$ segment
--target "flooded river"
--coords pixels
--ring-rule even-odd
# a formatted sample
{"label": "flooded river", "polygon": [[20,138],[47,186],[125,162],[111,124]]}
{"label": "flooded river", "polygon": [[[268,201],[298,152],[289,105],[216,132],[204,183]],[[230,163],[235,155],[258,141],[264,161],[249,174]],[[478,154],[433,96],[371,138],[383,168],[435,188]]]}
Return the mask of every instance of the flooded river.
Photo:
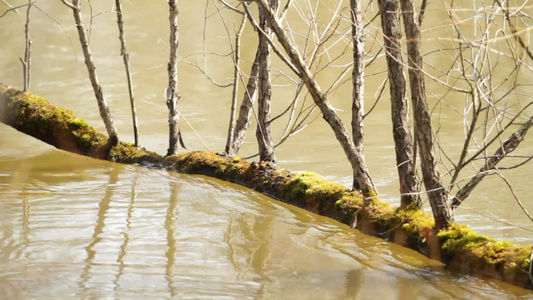
{"label": "flooded river", "polygon": [[[497,281],[450,273],[439,264],[413,251],[361,233],[337,222],[279,202],[239,186],[207,177],[186,175],[95,160],[59,151],[0,123],[0,299],[130,299],[134,298],[307,299],[533,299],[532,292]],[[39,9],[32,9],[32,91],[69,110],[104,131],[90,87],[70,12],[60,1],[36,1]],[[148,149],[164,153],[167,146],[167,114],[163,93],[166,86],[167,34],[167,7],[164,1],[124,1],[126,35],[131,56],[140,125],[140,144]],[[190,150],[223,150],[232,90],[218,88],[192,65],[182,62],[180,66],[180,109],[188,124],[182,121],[185,142]],[[500,179],[488,177],[458,211],[456,219],[483,234],[525,245],[533,244],[532,226]],[[109,1],[93,1],[93,25],[91,31],[91,46],[101,81],[122,140],[133,141],[123,66],[116,37],[116,25]],[[324,122],[319,119],[277,149],[276,156],[281,164],[291,170],[316,172],[331,180],[350,185],[351,171],[342,151]],[[367,163],[383,199],[397,205],[399,200],[388,104],[382,101],[367,123]],[[203,64],[202,51],[228,53],[227,35],[211,2],[205,31],[207,42],[203,43],[205,1],[180,3],[180,55],[189,61]],[[21,88],[22,71],[18,57],[23,55],[24,44],[23,29],[25,9],[19,9],[21,14],[11,13],[0,19],[0,81]],[[531,165],[505,174],[528,209],[533,212],[531,176]],[[231,81],[231,61],[207,55],[207,72],[212,78],[225,84]],[[441,132],[449,147],[461,147],[462,127],[451,124]],[[253,59],[255,35],[250,29],[245,35],[244,60]],[[242,156],[256,154],[255,133],[250,133],[241,151]],[[281,79],[273,94],[273,100],[291,97],[292,89],[287,90]],[[338,100],[350,95],[341,89],[333,95],[346,117],[349,113],[349,104]],[[381,82],[367,81],[367,95],[372,97]],[[240,19],[225,17],[231,33]],[[521,151],[526,154],[533,152],[533,144],[529,139]],[[282,124],[273,126],[274,137],[278,137],[283,128]],[[7,1],[15,6],[26,1]],[[284,110],[280,104],[273,114]],[[4,4],[0,3],[0,15],[5,9]]]}

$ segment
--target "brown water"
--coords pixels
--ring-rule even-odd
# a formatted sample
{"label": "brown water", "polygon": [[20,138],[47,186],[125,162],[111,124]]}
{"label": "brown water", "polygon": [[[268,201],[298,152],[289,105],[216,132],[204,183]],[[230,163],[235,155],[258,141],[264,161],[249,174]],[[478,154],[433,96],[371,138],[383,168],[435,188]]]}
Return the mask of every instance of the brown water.
{"label": "brown water", "polygon": [[[336,222],[276,201],[235,185],[199,176],[190,176],[99,161],[61,152],[0,124],[0,299],[29,298],[178,298],[350,299],[425,299],[429,298],[492,299],[533,298],[533,293],[500,282],[453,274],[444,271],[438,262],[429,260],[415,252],[360,233]],[[33,61],[32,90],[59,106],[66,107],[103,131],[69,12],[59,1],[36,1],[40,8],[64,26],[65,30],[36,9],[32,13]],[[166,109],[162,95],[166,85],[167,33],[167,9],[164,2],[133,1],[124,5],[140,124],[141,145],[162,153],[166,150]],[[231,90],[217,88],[192,66],[182,63],[180,67],[181,112],[209,147],[215,151],[223,150]],[[533,232],[486,218],[488,213],[530,229],[531,224],[498,179],[490,178],[481,185],[468,201],[468,209],[459,210],[456,218],[481,233],[527,245],[532,244]],[[325,123],[318,120],[276,150],[281,164],[292,170],[309,170],[348,185],[351,172],[341,150]],[[91,45],[101,81],[122,140],[131,141],[132,135],[123,68],[118,52],[114,14],[105,12],[93,20]],[[388,104],[383,100],[367,123],[367,162],[384,200],[398,203],[394,151],[390,132]],[[23,52],[23,13],[21,9],[21,15],[11,13],[0,19],[0,81],[20,87],[21,70],[18,58]],[[201,52],[205,2],[181,3],[181,27],[180,52],[183,57]],[[225,54],[229,51],[220,17],[214,13],[207,21],[207,51]],[[505,174],[526,206],[533,210],[530,166]],[[450,149],[461,145],[462,125],[445,112],[440,116],[448,122],[441,134]],[[231,76],[229,61],[208,56],[208,73],[218,81],[227,83]],[[207,150],[190,127],[183,123],[182,128],[189,149]],[[333,95],[334,104],[348,112],[349,90],[341,89]],[[293,90],[280,86],[275,91],[274,101],[287,102]],[[243,156],[255,153],[254,134],[250,134],[242,150]],[[93,0],[94,14],[111,9],[111,3]],[[253,56],[255,36],[248,36],[244,54],[247,59]],[[380,82],[367,79],[367,94],[371,99]],[[527,141],[522,153],[532,153],[532,141]],[[239,20],[224,15],[231,29]],[[203,65],[202,55],[187,58]],[[275,136],[280,136],[282,124],[274,126]],[[9,1],[13,6],[26,1]]]}

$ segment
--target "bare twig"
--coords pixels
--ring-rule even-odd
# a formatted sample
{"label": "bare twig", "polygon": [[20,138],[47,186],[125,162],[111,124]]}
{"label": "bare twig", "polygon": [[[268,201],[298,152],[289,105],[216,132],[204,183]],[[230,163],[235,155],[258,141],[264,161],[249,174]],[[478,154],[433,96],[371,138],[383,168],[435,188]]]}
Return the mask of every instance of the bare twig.
{"label": "bare twig", "polygon": [[239,28],[235,37],[235,46],[233,59],[234,63],[234,76],[232,96],[232,100],[228,130],[227,136],[226,149],[227,154],[234,140],[234,131],[236,123],[236,114],[238,91],[238,83],[240,67],[239,68],[240,59],[241,37],[245,27],[247,18],[243,15]]}
{"label": "bare twig", "polygon": [[126,40],[124,34],[122,12],[121,0],[116,0],[115,3],[116,7],[117,21],[119,32],[119,39],[121,43],[121,47],[120,54],[122,56],[125,68],[127,79],[128,86],[128,90],[132,115],[132,119],[134,132],[134,142],[136,147],[140,146],[139,145],[138,130],[138,121],[136,111],[132,80],[130,69],[129,56],[126,46]]}
{"label": "bare twig", "polygon": [[19,14],[18,10],[16,9],[20,8],[33,4],[33,2],[31,2],[27,4],[20,5],[15,7],[13,7],[10,5],[6,3],[8,2],[2,1],[11,8],[6,10],[3,14],[0,15],[0,18],[4,16],[8,13],[12,11],[13,11]]}
{"label": "bare twig", "polygon": [[495,153],[485,164],[480,170],[477,175],[472,178],[467,184],[460,189],[452,200],[451,205],[453,209],[457,208],[469,195],[473,189],[477,186],[488,173],[488,171],[494,170],[496,169],[496,165],[510,153],[516,149],[523,140],[531,126],[533,126],[533,117],[530,117],[522,126],[507,139],[502,144]]}
{"label": "bare twig", "polygon": [[530,220],[533,221],[533,217],[531,215],[520,200],[514,190],[511,184],[501,173],[497,171],[498,176],[503,180],[508,187],[517,203]]}
{"label": "bare twig", "polygon": [[19,58],[23,66],[23,91],[25,92],[30,89],[31,77],[31,48],[32,42],[30,36],[29,28],[30,24],[30,9],[32,5],[31,0],[29,0],[27,6],[28,4],[26,16],[25,31],[25,48],[24,59]]}

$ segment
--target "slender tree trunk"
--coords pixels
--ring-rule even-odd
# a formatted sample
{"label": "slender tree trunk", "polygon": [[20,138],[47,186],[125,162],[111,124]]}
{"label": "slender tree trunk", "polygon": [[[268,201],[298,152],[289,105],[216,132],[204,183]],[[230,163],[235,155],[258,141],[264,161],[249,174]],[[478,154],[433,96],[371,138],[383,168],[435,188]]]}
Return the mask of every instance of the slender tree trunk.
{"label": "slender tree trunk", "polygon": [[[364,159],[365,155],[364,148],[364,132],[363,128],[364,108],[364,70],[365,66],[364,57],[364,29],[361,5],[361,0],[350,0],[350,4],[352,28],[353,58],[354,62],[352,76],[353,89],[352,96],[352,134],[355,147],[360,157]],[[360,189],[360,188],[356,179],[354,177],[353,186]]]}
{"label": "slender tree trunk", "polygon": [[421,46],[421,36],[419,22],[413,0],[401,0],[401,4],[406,35],[407,42],[409,74],[412,104],[414,108],[415,128],[419,150],[424,183],[435,220],[437,230],[447,227],[449,223],[453,221],[452,213],[447,201],[447,190],[443,187],[437,166],[437,162],[434,153],[434,142],[431,121],[431,117],[426,100],[425,88],[425,84]]}
{"label": "slender tree trunk", "polygon": [[[260,54],[259,61],[259,76],[258,117],[258,121],[256,133],[259,149],[260,161],[275,161],[274,148],[272,143],[270,125],[271,103],[272,86],[271,85],[271,47],[266,36],[260,33],[259,38],[259,50]],[[272,31],[266,19],[263,9],[259,8],[260,27],[267,36],[272,37]],[[278,4],[278,0],[269,0],[270,9],[274,12],[277,11]]]}
{"label": "slender tree trunk", "polygon": [[104,122],[111,144],[116,145],[119,141],[117,132],[112,119],[110,112],[97,76],[96,69],[92,60],[92,55],[89,46],[81,14],[81,5],[79,0],[75,0],[71,3],[67,2],[67,0],[62,0],[63,3],[72,9],[78,33],[82,49],[84,54],[85,62],[98,105],[100,114]]}
{"label": "slender tree trunk", "polygon": [[238,98],[238,91],[240,75],[239,76],[240,64],[240,56],[241,40],[241,36],[244,30],[247,18],[244,14],[240,26],[235,37],[235,41],[234,58],[233,56],[234,64],[234,75],[231,110],[226,143],[225,152],[229,155],[229,149],[233,142],[234,138],[236,122],[235,118]]}
{"label": "slender tree trunk", "polygon": [[169,84],[165,94],[167,106],[169,110],[169,147],[166,155],[178,154],[178,143],[181,138],[178,124],[179,120],[178,101],[180,97],[178,91],[177,53],[178,43],[178,0],[169,0],[169,12],[170,34],[169,42],[170,50],[169,60],[167,69],[168,71]]}
{"label": "slender tree trunk", "polygon": [[388,70],[388,75],[391,99],[391,109],[397,168],[400,182],[401,202],[402,207],[413,204],[420,207],[421,203],[419,193],[419,179],[417,178],[414,163],[414,146],[410,128],[409,106],[406,96],[406,80],[404,75],[401,42],[401,31],[399,23],[399,16],[400,12],[398,0],[379,0],[381,19]]}
{"label": "slender tree trunk", "polygon": [[229,155],[236,155],[238,152],[246,136],[251,120],[253,101],[254,103],[257,93],[259,70],[259,62],[260,52],[258,47],[256,54],[250,73],[245,91],[244,98],[240,107],[239,114],[234,130],[232,143],[226,146],[226,153]]}
{"label": "slender tree trunk", "polygon": [[257,0],[258,5],[264,10],[264,14],[269,24],[276,35],[278,40],[288,55],[291,61],[297,69],[301,77],[315,102],[321,111],[323,118],[330,126],[334,132],[337,139],[341,145],[352,167],[354,177],[357,181],[358,185],[353,187],[361,190],[366,197],[375,196],[377,192],[366,167],[364,159],[359,154],[356,149],[353,141],[338,115],[336,113],[305,63],[297,48],[288,37],[273,12],[269,9],[269,5],[266,0]]}
{"label": "slender tree trunk", "polygon": [[23,67],[23,91],[25,92],[30,89],[31,77],[31,48],[32,42],[30,37],[30,33],[29,29],[30,25],[30,10],[32,5],[31,0],[28,0],[28,4],[26,16],[25,31],[25,48],[24,59],[21,60]]}
{"label": "slender tree trunk", "polygon": [[124,34],[122,13],[121,0],[117,0],[115,1],[117,17],[117,22],[119,30],[119,37],[121,44],[121,49],[120,53],[123,59],[125,67],[127,77],[128,87],[129,96],[132,115],[132,119],[134,132],[134,143],[137,148],[139,144],[138,139],[138,122],[136,112],[135,102],[134,97],[133,90],[131,73],[130,72],[129,55],[126,48],[126,42]]}

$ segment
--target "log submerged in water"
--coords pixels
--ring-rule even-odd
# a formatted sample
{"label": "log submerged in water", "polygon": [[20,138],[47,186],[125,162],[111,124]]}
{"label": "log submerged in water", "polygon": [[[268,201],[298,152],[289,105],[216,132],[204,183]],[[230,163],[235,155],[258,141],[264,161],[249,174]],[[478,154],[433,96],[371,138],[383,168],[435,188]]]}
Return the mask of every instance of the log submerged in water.
{"label": "log submerged in water", "polygon": [[305,172],[297,174],[286,170],[275,164],[251,162],[235,156],[229,157],[211,152],[195,151],[164,157],[154,152],[137,148],[132,144],[121,142],[113,147],[106,136],[87,124],[84,120],[78,118],[70,111],[55,107],[46,100],[31,93],[9,88],[0,83],[0,121],[23,133],[34,137],[59,149],[99,159],[104,159],[115,162],[139,165],[154,168],[162,168],[184,173],[205,175],[236,183],[250,188],[276,199],[337,220],[359,230],[364,233],[380,237],[413,249],[432,258],[440,260],[450,269],[461,273],[494,278],[533,290],[533,284],[529,274],[531,247],[519,246],[506,241],[497,241],[491,238],[477,234],[465,226],[454,224],[448,228],[437,233],[433,232],[434,218],[420,210],[408,207],[403,209],[394,208],[375,197],[365,205],[361,194],[356,191],[351,191],[342,185],[328,181],[313,173]]}

